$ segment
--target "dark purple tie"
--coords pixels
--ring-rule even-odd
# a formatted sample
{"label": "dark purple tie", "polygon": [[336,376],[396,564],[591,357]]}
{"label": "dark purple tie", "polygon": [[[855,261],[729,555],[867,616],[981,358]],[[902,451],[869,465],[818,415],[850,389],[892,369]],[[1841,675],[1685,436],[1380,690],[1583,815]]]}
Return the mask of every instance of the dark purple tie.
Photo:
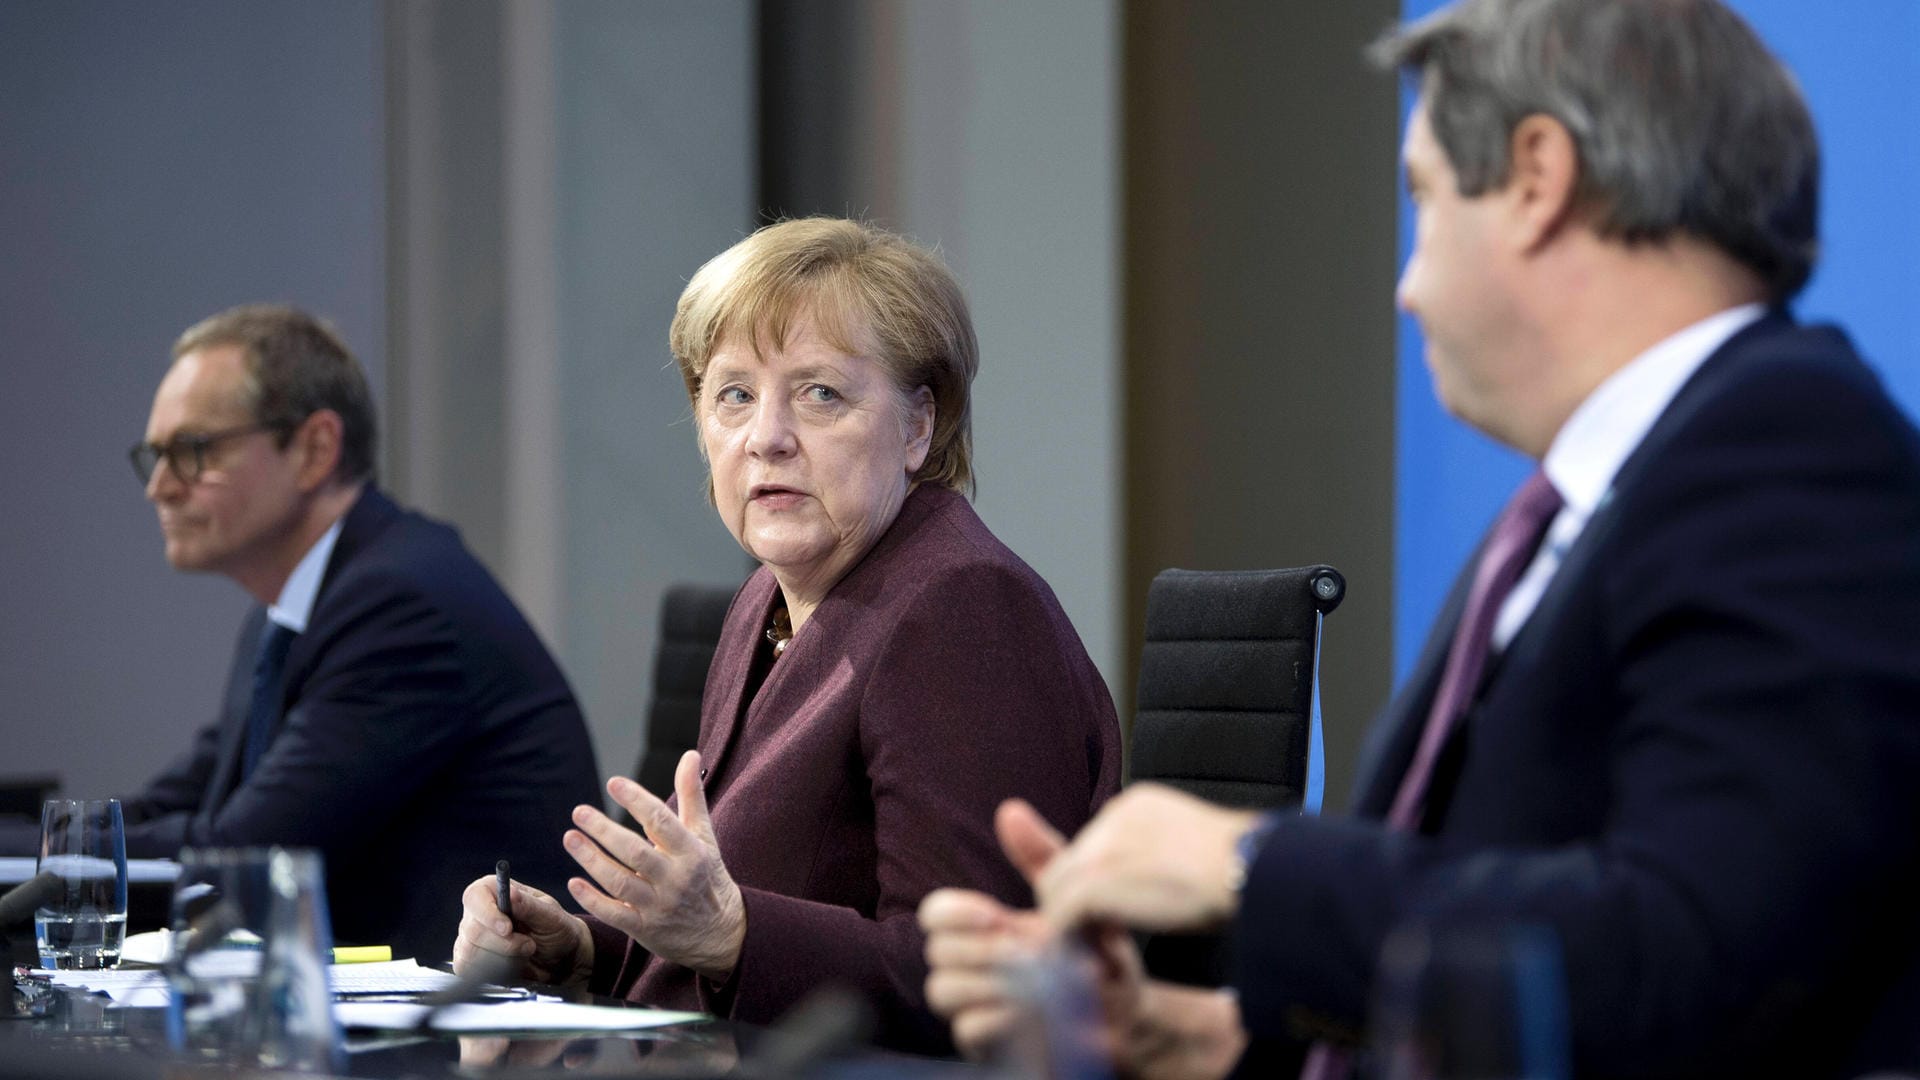
{"label": "dark purple tie", "polygon": [[1390,829],[1412,829],[1418,825],[1439,753],[1469,705],[1485,671],[1493,627],[1503,604],[1532,558],[1550,522],[1563,504],[1560,496],[1543,473],[1537,470],[1523,483],[1495,523],[1482,552],[1449,652],[1447,663],[1414,756],[1403,777],[1386,819]]}
{"label": "dark purple tie", "polygon": [[[1547,527],[1564,502],[1543,473],[1536,470],[1520,487],[1496,521],[1483,548],[1449,651],[1445,668],[1413,758],[1402,780],[1385,821],[1389,829],[1404,831],[1417,827],[1440,751],[1469,705],[1485,671],[1494,623],[1503,604],[1534,555]],[[1350,1072],[1349,1054],[1322,1041],[1312,1046],[1301,1073],[1301,1080],[1330,1080]]]}

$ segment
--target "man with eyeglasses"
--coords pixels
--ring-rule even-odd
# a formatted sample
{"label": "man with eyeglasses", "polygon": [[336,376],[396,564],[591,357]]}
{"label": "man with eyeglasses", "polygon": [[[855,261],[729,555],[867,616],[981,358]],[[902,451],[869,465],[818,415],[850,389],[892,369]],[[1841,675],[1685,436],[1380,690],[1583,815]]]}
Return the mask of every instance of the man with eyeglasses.
{"label": "man with eyeglasses", "polygon": [[219,715],[180,759],[125,805],[129,855],[171,857],[184,846],[299,845],[324,852],[336,940],[395,945],[397,955],[444,957],[460,912],[444,900],[504,857],[518,878],[557,890],[569,873],[558,840],[576,803],[599,804],[597,768],[579,708],[563,675],[515,606],[450,528],[397,506],[374,485],[374,413],[364,374],[328,326],[293,308],[261,305],[230,309],[185,331],[157,392],[143,442],[131,449],[132,464],[158,514],[167,559],[176,570],[217,572],[236,582],[260,604],[245,621]]}

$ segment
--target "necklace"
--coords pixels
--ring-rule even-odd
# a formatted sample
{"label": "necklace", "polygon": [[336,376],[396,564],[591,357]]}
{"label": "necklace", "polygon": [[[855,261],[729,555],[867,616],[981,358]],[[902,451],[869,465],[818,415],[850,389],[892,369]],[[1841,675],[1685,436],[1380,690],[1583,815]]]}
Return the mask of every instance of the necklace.
{"label": "necklace", "polygon": [[788,610],[784,607],[780,607],[773,613],[770,624],[765,634],[766,638],[773,646],[773,657],[776,661],[783,653],[792,639],[793,631]]}

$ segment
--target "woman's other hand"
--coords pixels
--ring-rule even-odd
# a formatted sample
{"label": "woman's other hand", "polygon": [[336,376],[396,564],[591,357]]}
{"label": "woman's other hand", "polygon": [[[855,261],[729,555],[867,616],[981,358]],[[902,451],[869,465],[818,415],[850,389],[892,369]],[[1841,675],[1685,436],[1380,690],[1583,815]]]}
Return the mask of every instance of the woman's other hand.
{"label": "woman's other hand", "polygon": [[582,919],[566,912],[550,895],[516,880],[511,883],[512,918],[497,909],[496,876],[488,875],[471,882],[462,893],[462,915],[453,952],[454,972],[467,975],[484,954],[508,957],[523,963],[523,972],[530,980],[559,986],[584,983],[591,972],[594,954],[591,935]]}
{"label": "woman's other hand", "polygon": [[705,802],[698,751],[687,751],[674,774],[680,813],[630,779],[615,776],[607,785],[608,792],[646,832],[644,837],[615,823],[598,809],[582,806],[574,810],[575,826],[564,838],[565,847],[604,893],[580,878],[571,879],[568,886],[584,910],[625,933],[660,958],[682,965],[715,982],[725,982],[737,964],[746,934],[743,896],[722,862]]}

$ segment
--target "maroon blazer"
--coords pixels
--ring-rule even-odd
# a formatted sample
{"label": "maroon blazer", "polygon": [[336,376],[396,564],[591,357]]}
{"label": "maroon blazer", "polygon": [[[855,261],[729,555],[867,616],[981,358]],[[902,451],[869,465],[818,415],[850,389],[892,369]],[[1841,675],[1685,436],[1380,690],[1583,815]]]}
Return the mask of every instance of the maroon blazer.
{"label": "maroon blazer", "polygon": [[749,670],[780,594],[770,571],[755,572],[733,601],[705,686],[700,742],[712,819],[725,863],[744,894],[746,931],[740,962],[724,987],[654,958],[619,932],[594,921],[597,989],[651,1005],[698,1009],[752,1023],[771,1023],[818,985],[839,984],[865,996],[878,1016],[882,1043],[925,1052],[949,1051],[948,1031],[923,1007],[925,965],[914,911],[925,893],[949,884],[983,890],[1010,904],[1030,906],[1030,891],[997,846],[991,820],[1000,800],[1019,795],[1070,835],[1119,787],[1121,754],[1116,715],[1105,685],[1047,584],[990,533],[964,498],[948,489],[916,488],[875,548],[836,585],[793,639],[752,700],[745,698]]}

